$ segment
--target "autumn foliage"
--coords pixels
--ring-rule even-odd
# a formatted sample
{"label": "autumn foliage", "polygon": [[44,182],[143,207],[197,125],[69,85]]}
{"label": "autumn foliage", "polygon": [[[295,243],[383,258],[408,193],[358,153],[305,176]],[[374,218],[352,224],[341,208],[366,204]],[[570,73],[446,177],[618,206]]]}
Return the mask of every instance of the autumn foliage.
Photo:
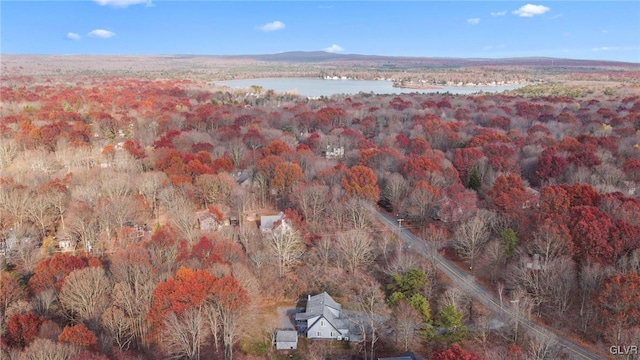
{"label": "autumn foliage", "polygon": [[31,312],[23,313],[15,314],[8,318],[6,324],[6,333],[3,338],[2,342],[7,346],[21,349],[25,348],[28,344],[36,338],[38,334],[39,328],[45,320],[44,318],[38,316]]}
{"label": "autumn foliage", "polygon": [[346,192],[347,196],[353,196],[362,198],[374,202],[378,200],[380,193],[377,183],[377,178],[373,170],[365,166],[357,165],[347,171],[342,180],[342,185]]}
{"label": "autumn foliage", "polygon": [[[473,277],[504,290],[505,299],[521,295],[520,305],[529,304],[536,320],[596,344],[624,342],[638,334],[637,277],[640,254],[640,143],[640,102],[637,71],[562,70],[562,79],[625,79],[603,97],[601,92],[533,97],[537,85],[499,94],[358,94],[312,99],[255,87],[250,93],[216,86],[201,80],[135,78],[131,76],[13,76],[21,69],[8,67],[0,88],[0,244],[4,253],[0,280],[0,313],[2,317],[2,355],[25,357],[48,351],[76,359],[189,358],[231,358],[235,349],[247,357],[275,355],[255,333],[270,333],[275,325],[254,302],[257,297],[269,304],[328,291],[351,309],[377,303],[363,329],[367,344],[349,348],[349,355],[371,357],[380,350],[402,352],[408,344],[427,359],[479,359],[456,343],[438,352],[442,337],[434,323],[419,321],[413,331],[402,331],[428,309],[455,309],[455,317],[472,324],[464,342],[488,359],[498,351],[513,359],[535,356],[527,338],[503,330],[481,330],[475,299],[457,294],[416,248],[407,247],[377,221],[370,208],[403,218],[402,229],[428,241],[453,262],[466,258],[459,234],[475,234]],[[419,296],[392,317],[390,305],[365,288],[386,289],[383,273],[402,273],[412,266],[424,267],[426,278]],[[258,228],[262,216],[282,211],[294,232],[291,271],[281,272],[272,247],[273,231]],[[431,81],[463,82],[466,70],[438,72]],[[310,356],[342,357],[330,347],[309,343]],[[483,67],[481,71],[512,79],[511,69],[496,71]],[[538,83],[544,89],[562,92],[565,85]],[[174,341],[179,333],[189,333],[193,341]],[[276,230],[286,232],[289,228],[276,221]],[[221,76],[237,76],[230,67]]]}
{"label": "autumn foliage", "polygon": [[97,336],[83,324],[81,323],[76,325],[70,326],[66,326],[63,330],[58,339],[61,342],[65,342],[70,344],[79,348],[83,348],[91,350],[97,350]]}

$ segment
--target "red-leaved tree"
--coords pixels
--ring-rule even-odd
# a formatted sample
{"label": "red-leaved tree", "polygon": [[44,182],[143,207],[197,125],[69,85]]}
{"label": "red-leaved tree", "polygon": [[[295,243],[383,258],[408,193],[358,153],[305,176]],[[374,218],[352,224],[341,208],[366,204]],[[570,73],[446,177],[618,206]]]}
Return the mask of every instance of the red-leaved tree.
{"label": "red-leaved tree", "polygon": [[380,192],[377,183],[377,178],[373,170],[365,166],[357,165],[348,170],[342,179],[342,185],[346,192],[347,196],[353,196],[362,198],[370,201],[375,202],[379,199]]}
{"label": "red-leaved tree", "polygon": [[74,325],[65,327],[60,335],[59,334],[58,340],[61,342],[65,342],[79,348],[83,348],[94,351],[98,349],[97,344],[97,336],[83,324],[82,323]]}
{"label": "red-leaved tree", "polygon": [[26,313],[21,313],[15,314],[8,318],[6,324],[6,334],[2,337],[4,345],[15,348],[23,349],[32,341],[36,338],[40,327],[45,319],[36,315],[31,312]]}
{"label": "red-leaved tree", "polygon": [[448,349],[437,352],[432,356],[431,360],[481,360],[482,358],[475,354],[469,352],[464,349],[458,344],[454,342]]}

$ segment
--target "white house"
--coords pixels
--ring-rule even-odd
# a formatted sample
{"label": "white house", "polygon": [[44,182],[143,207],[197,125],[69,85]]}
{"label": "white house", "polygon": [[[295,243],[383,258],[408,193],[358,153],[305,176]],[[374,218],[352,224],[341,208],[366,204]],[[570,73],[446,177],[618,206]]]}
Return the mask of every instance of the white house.
{"label": "white house", "polygon": [[344,148],[343,146],[337,147],[332,147],[329,145],[326,146],[326,151],[323,151],[322,154],[326,159],[340,159],[344,157]]}
{"label": "white house", "polygon": [[296,314],[295,318],[298,328],[298,332],[306,334],[307,338],[314,339],[324,339],[349,340],[349,332],[347,322],[342,317],[342,312],[341,305],[333,300],[331,296],[324,292],[314,296],[309,296],[305,312]]}
{"label": "white house", "polygon": [[293,230],[289,222],[284,216],[283,211],[276,215],[260,216],[260,231],[264,234],[284,233],[289,232]]}

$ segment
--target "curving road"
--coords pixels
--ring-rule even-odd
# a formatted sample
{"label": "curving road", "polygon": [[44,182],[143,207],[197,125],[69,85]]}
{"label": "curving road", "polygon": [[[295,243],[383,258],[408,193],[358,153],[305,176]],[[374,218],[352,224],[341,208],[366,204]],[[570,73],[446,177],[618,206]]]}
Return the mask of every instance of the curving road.
{"label": "curving road", "polygon": [[[426,257],[434,260],[434,265],[462,289],[466,291],[488,308],[500,316],[509,317],[513,316],[513,311],[509,305],[501,305],[500,300],[471,277],[437,252],[432,249],[431,244],[420,239],[407,230],[402,230],[398,225],[397,220],[393,217],[377,211],[374,213],[381,222],[402,239],[403,239],[410,248]],[[528,333],[536,338],[540,341],[550,343],[557,343],[570,356],[574,359],[587,360],[605,359],[605,358],[569,340],[558,335],[548,328],[542,326],[526,318],[518,319],[518,324],[524,328]]]}

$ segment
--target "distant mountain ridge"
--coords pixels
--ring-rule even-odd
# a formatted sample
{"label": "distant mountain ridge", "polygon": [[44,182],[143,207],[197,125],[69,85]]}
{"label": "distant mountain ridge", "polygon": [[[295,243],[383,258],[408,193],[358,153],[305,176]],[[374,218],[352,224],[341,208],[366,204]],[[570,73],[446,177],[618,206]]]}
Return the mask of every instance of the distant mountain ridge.
{"label": "distant mountain ridge", "polygon": [[464,58],[442,57],[420,57],[344,54],[321,51],[292,51],[273,54],[237,55],[221,56],[226,58],[251,59],[259,61],[272,62],[310,63],[319,62],[371,62],[381,64],[387,63],[391,65],[395,64],[402,65],[443,66],[489,66],[493,65],[530,66],[550,66],[554,67],[569,66],[640,66],[640,64],[615,61],[599,60],[589,60],[541,57],[494,58]]}

